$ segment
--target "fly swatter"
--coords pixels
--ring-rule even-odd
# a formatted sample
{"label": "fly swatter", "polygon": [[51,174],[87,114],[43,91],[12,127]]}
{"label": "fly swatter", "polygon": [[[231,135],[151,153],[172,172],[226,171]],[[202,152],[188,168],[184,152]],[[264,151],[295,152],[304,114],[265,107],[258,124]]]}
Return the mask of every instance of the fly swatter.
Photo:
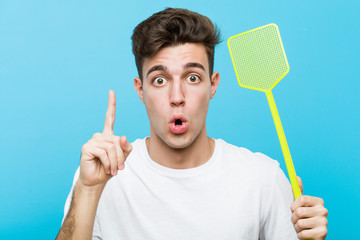
{"label": "fly swatter", "polygon": [[273,24],[269,24],[234,36],[228,39],[228,46],[238,81],[239,85],[243,87],[265,92],[271,111],[280,142],[288,172],[295,199],[297,199],[301,194],[297,178],[284,132],[277,109],[271,90],[289,71],[289,67],[278,29],[277,25]]}

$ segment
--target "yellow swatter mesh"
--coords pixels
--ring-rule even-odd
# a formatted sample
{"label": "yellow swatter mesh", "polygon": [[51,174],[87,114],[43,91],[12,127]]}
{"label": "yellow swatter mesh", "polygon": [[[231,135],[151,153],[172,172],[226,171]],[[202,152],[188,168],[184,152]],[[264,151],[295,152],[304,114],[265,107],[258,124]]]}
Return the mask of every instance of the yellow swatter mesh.
{"label": "yellow swatter mesh", "polygon": [[229,48],[234,67],[238,80],[239,84],[243,87],[249,88],[266,92],[270,90],[286,75],[289,70],[289,66],[286,57],[281,41],[278,29],[275,24],[270,24],[229,38],[228,43]]}

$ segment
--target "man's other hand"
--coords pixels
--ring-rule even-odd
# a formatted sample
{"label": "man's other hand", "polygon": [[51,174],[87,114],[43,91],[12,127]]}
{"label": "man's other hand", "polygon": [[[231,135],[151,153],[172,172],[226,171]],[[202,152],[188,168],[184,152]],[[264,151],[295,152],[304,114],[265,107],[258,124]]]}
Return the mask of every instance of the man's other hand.
{"label": "man's other hand", "polygon": [[[326,238],[327,232],[327,227],[328,223],[327,219],[328,211],[324,206],[324,203],[323,199],[315,197],[302,195],[297,199],[294,202],[291,207],[292,215],[291,220],[297,233],[298,233],[298,238],[302,240],[305,239],[322,240]],[[298,177],[301,193],[303,193],[303,187],[302,182],[300,177]]]}

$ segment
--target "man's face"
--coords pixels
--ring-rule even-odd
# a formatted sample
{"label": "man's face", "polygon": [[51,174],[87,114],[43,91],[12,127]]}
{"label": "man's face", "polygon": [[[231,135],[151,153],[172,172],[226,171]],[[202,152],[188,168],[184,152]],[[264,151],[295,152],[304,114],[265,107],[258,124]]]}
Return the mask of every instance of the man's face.
{"label": "man's face", "polygon": [[172,148],[184,148],[188,146],[201,135],[207,137],[206,128],[206,117],[210,99],[214,96],[219,80],[219,75],[216,71],[210,78],[208,59],[205,47],[201,44],[187,43],[185,44],[161,49],[156,55],[150,58],[146,58],[143,65],[143,83],[139,78],[135,78],[134,85],[139,95],[141,100],[145,105],[150,122],[151,139],[153,139]]}

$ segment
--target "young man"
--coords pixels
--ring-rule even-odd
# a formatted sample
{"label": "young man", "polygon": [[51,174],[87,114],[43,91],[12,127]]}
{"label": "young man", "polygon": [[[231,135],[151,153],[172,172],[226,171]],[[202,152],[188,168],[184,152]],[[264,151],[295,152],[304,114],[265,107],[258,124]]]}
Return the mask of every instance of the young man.
{"label": "young man", "polygon": [[115,95],[113,91],[109,91],[109,102],[103,133],[97,133],[83,146],[80,167],[75,176],[73,187],[65,207],[65,218],[57,239],[245,239],[324,239],[327,232],[327,212],[321,199],[308,196],[302,196],[293,202],[291,187],[278,163],[264,155],[231,145],[219,139],[215,140],[207,137],[206,120],[209,103],[215,94],[220,80],[219,72],[213,72],[214,47],[219,41],[219,34],[210,20],[206,17],[184,9],[167,9],[152,16],[137,26],[132,36],[134,53],[139,75],[134,80],[134,87],[145,106],[150,122],[150,137],[136,140],[131,145],[125,137],[114,136],[113,129],[115,118]]}

